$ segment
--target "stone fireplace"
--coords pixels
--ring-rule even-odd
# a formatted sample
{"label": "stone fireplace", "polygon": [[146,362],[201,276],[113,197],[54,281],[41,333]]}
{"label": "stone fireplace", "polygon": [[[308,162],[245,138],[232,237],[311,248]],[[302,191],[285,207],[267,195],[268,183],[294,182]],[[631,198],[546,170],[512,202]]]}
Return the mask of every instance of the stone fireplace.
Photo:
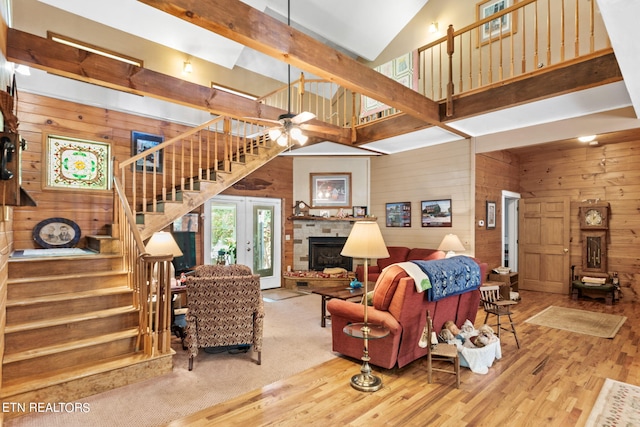
{"label": "stone fireplace", "polygon": [[[309,249],[310,245],[309,242],[311,238],[319,237],[328,238],[343,238],[340,248],[339,253],[350,232],[353,225],[351,221],[343,220],[324,220],[319,218],[314,220],[298,219],[294,219],[293,242],[293,265],[291,266],[294,271],[301,271],[310,269]],[[353,271],[350,267],[348,270]]]}
{"label": "stone fireplace", "polygon": [[312,236],[308,238],[309,243],[308,270],[321,271],[327,268],[340,267],[352,272],[352,257],[343,257],[340,253],[348,237],[316,237]]}

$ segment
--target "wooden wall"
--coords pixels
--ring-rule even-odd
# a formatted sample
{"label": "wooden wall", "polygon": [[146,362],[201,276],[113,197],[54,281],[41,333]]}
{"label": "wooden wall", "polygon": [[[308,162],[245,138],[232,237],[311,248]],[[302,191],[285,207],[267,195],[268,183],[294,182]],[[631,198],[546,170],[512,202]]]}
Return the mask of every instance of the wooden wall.
{"label": "wooden wall", "polygon": [[[458,235],[466,249],[465,254],[474,255],[474,206],[472,182],[474,157],[469,140],[455,142],[373,158],[371,172],[371,202],[370,211],[378,216],[378,222],[387,245],[427,248],[437,248],[445,235],[451,233]],[[421,201],[451,199],[452,214],[452,227],[439,228],[435,227],[422,227],[420,215]],[[411,202],[411,227],[404,228],[386,227],[385,216],[385,204],[394,202]]]}
{"label": "wooden wall", "polygon": [[[476,155],[475,186],[475,256],[488,264],[491,269],[501,265],[502,240],[502,224],[500,219],[502,214],[502,190],[519,192],[519,162],[518,157],[506,151],[487,153]],[[486,226],[486,201],[496,201],[496,228],[488,230]],[[485,226],[477,225],[480,220],[485,221]]]}
{"label": "wooden wall", "polygon": [[[0,223],[0,355],[3,355],[5,346],[4,333],[6,322],[6,311],[8,284],[8,259],[12,250],[13,238],[12,225],[13,227],[13,207],[3,208],[2,217]],[[2,425],[4,417],[2,411],[0,411],[0,425]],[[0,384],[2,380],[2,371],[0,368]]]}
{"label": "wooden wall", "polygon": [[610,203],[610,227],[608,235],[608,270],[619,273],[625,301],[636,300],[640,289],[639,272],[640,262],[639,237],[640,222],[640,139],[621,143],[598,146],[580,145],[571,148],[557,149],[546,147],[542,149],[528,149],[518,153],[520,157],[520,192],[523,198],[532,197],[543,197],[566,196],[571,199],[571,239],[570,252],[572,265],[581,265],[581,244],[578,205],[588,199],[598,199]]}
{"label": "wooden wall", "polygon": [[[111,143],[113,155],[119,162],[131,156],[131,134],[133,130],[162,135],[167,139],[183,133],[188,128],[184,125],[26,93],[21,93],[19,100],[20,131],[28,146],[22,157],[22,187],[37,201],[38,207],[15,207],[15,249],[35,248],[32,235],[34,226],[41,221],[53,217],[63,217],[74,221],[79,225],[82,235],[104,233],[106,225],[112,222],[112,191],[97,192],[87,191],[54,190],[43,188],[43,145],[46,134],[76,137]],[[272,184],[263,188],[247,185],[242,189],[230,188],[224,194],[266,197],[275,197],[283,199],[283,213],[289,212],[288,206],[292,206],[292,159],[279,157],[252,174],[244,184],[266,181]],[[292,259],[292,246],[284,241],[285,252],[291,257],[283,262],[283,266]],[[199,256],[201,261],[202,236],[199,236]],[[78,246],[85,246],[82,238]]]}

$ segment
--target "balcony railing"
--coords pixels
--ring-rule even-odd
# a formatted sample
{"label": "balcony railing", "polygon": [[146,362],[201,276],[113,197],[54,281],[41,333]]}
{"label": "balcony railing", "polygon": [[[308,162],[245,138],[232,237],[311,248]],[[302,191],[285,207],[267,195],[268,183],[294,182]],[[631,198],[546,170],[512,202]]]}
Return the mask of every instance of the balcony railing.
{"label": "balcony railing", "polygon": [[[447,101],[449,113],[454,98],[534,75],[573,62],[605,54],[612,51],[604,23],[596,7],[596,1],[572,0],[522,0],[496,13],[479,8],[477,21],[459,30],[449,26],[447,35],[417,49],[419,57],[419,79],[418,92],[430,99],[440,102]],[[309,111],[315,114],[319,120],[343,127],[351,127],[386,118],[402,112],[391,106],[374,114],[358,117],[361,105],[361,96],[332,82],[321,80],[306,80],[303,76],[291,84],[291,110],[294,114],[304,111]],[[287,110],[289,91],[286,86],[258,100],[264,104]]]}

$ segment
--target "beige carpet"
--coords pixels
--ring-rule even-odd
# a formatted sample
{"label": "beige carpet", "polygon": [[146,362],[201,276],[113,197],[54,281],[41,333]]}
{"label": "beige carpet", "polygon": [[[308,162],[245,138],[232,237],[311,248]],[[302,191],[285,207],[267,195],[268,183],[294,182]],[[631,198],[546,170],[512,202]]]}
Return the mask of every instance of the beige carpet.
{"label": "beige carpet", "polygon": [[544,310],[525,321],[527,323],[589,335],[605,338],[613,338],[624,323],[627,318],[623,316],[609,314],[554,306],[550,306]]}
{"label": "beige carpet", "polygon": [[584,427],[627,426],[640,426],[640,387],[626,383],[607,378],[605,381],[594,406]]}
{"label": "beige carpet", "polygon": [[172,347],[176,352],[173,372],[160,377],[107,392],[81,400],[88,405],[89,412],[70,414],[31,414],[4,422],[7,427],[93,426],[126,427],[132,426],[141,427],[160,426],[239,395],[285,378],[336,357],[331,350],[331,328],[320,328],[320,313],[321,299],[319,295],[297,293],[285,290],[268,290],[263,292],[265,303],[265,321],[262,366],[252,361],[257,357],[251,349],[248,353],[232,355],[228,353],[208,354],[201,351],[195,359],[193,371],[188,372],[188,359],[177,338],[172,339]]}

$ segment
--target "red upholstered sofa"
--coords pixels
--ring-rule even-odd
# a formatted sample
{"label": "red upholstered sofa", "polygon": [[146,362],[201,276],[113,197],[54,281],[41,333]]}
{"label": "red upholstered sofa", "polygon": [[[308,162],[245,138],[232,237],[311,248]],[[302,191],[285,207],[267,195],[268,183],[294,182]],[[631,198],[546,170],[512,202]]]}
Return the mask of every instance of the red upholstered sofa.
{"label": "red upholstered sofa", "polygon": [[[424,260],[441,259],[445,258],[445,253],[436,249],[416,248],[411,249],[407,247],[393,246],[388,246],[387,248],[390,256],[387,258],[377,260],[376,265],[369,265],[368,272],[368,281],[375,283],[383,269],[388,266],[396,263],[414,260]],[[364,279],[364,265],[358,265],[356,269],[356,276],[358,280],[362,282]]]}
{"label": "red upholstered sofa", "polygon": [[[391,331],[385,338],[369,340],[370,363],[379,367],[389,369],[395,366],[402,367],[417,359],[426,355],[426,349],[418,346],[426,320],[426,310],[430,310],[435,331],[440,331],[446,320],[453,320],[460,328],[466,319],[475,322],[480,300],[480,291],[476,289],[457,295],[452,295],[434,302],[428,301],[426,292],[418,293],[413,279],[399,266],[391,266],[382,272],[375,286],[373,296],[373,306],[368,306],[368,318],[370,323],[383,325]],[[331,313],[332,343],[333,351],[357,359],[362,358],[363,348],[362,340],[348,336],[342,331],[346,325],[363,321],[364,307],[362,303],[332,299],[327,302],[327,310]],[[479,262],[481,284],[488,272],[488,264]]]}

